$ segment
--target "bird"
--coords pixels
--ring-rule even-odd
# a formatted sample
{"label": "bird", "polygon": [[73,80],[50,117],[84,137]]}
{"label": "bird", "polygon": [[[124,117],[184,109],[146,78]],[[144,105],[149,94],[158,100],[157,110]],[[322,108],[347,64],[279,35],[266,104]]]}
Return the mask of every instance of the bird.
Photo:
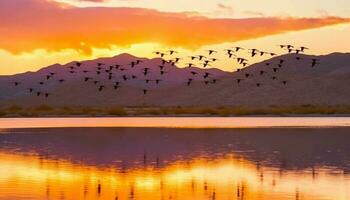
{"label": "bird", "polygon": [[58,79],[59,83],[62,83],[66,81],[64,79],[60,79],[59,81]]}
{"label": "bird", "polygon": [[318,63],[319,59],[312,59],[312,67],[314,67],[318,64],[320,63]]}
{"label": "bird", "polygon": [[301,52],[305,52],[304,51],[309,49],[309,48],[302,46],[301,45],[300,50]]}
{"label": "bird", "polygon": [[143,94],[146,95],[148,91],[147,89],[143,89]]}
{"label": "bird", "polygon": [[14,83],[13,81],[14,86],[17,86],[23,83],[15,81]]}
{"label": "bird", "polygon": [[214,53],[217,53],[217,51],[213,50],[207,50],[210,56],[211,55]]}
{"label": "bird", "polygon": [[27,88],[27,90],[31,93],[35,90],[32,88]]}
{"label": "bird", "polygon": [[161,69],[159,70],[162,70],[166,67],[163,65],[159,65],[157,66]]}
{"label": "bird", "polygon": [[236,80],[238,84],[245,79],[236,79]]}
{"label": "bird", "polygon": [[192,83],[193,79],[189,78],[191,79],[188,79],[187,84],[189,87],[191,83]]}
{"label": "bird", "polygon": [[207,66],[211,66],[211,65],[207,63],[203,63],[203,67],[206,68]]}
{"label": "bird", "polygon": [[91,77],[84,77],[84,81],[86,82],[92,79]]}
{"label": "bird", "polygon": [[149,71],[149,68],[143,68],[143,73],[145,77],[148,73]]}
{"label": "bird", "polygon": [[189,72],[194,76],[198,74],[197,72],[193,71]]}
{"label": "bird", "polygon": [[187,63],[187,64],[189,68],[195,65],[192,63]]}
{"label": "bird", "polygon": [[260,75],[262,75],[267,72],[262,70],[260,71]]}
{"label": "bird", "polygon": [[282,84],[286,85],[287,83],[287,81],[282,81]]}
{"label": "bird", "polygon": [[210,73],[206,72],[205,73],[203,77],[205,78],[205,79],[209,77],[209,75],[212,75]]}
{"label": "bird", "polygon": [[206,57],[202,55],[198,55],[198,57],[200,61],[204,58],[206,58]]}
{"label": "bird", "polygon": [[100,87],[99,85],[98,91],[100,92],[106,87],[102,85]]}
{"label": "bird", "polygon": [[190,56],[188,57],[192,59],[190,60],[194,60],[198,57],[194,56]]}
{"label": "bird", "polygon": [[233,53],[233,50],[231,49],[226,49],[222,50],[224,51],[228,54]]}
{"label": "bird", "polygon": [[174,61],[174,63],[178,63],[181,59],[182,58],[175,58]]}
{"label": "bird", "polygon": [[129,79],[125,74],[124,76],[123,74],[122,79],[125,81],[129,80]]}
{"label": "bird", "polygon": [[244,48],[240,47],[234,47],[236,53],[237,52],[241,50],[244,50]]}
{"label": "bird", "polygon": [[179,52],[172,50],[170,50],[168,51],[170,55],[174,55],[172,54],[177,53]]}
{"label": "bird", "polygon": [[250,76],[251,76],[253,75],[249,73],[245,73],[245,77],[248,78]]}

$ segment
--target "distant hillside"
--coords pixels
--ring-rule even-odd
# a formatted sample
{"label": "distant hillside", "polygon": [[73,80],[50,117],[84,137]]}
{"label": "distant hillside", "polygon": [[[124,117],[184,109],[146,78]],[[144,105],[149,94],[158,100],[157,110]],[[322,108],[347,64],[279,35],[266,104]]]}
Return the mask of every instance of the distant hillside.
{"label": "distant hillside", "polygon": [[[330,106],[350,104],[350,54],[335,53],[324,56],[314,56],[290,54],[277,57],[249,66],[240,72],[230,73],[215,69],[183,68],[178,68],[169,64],[165,64],[163,76],[158,65],[162,65],[162,60],[158,58],[154,59],[138,58],[128,54],[122,54],[118,56],[82,62],[81,66],[74,69],[75,73],[70,73],[69,66],[76,66],[76,61],[65,65],[53,65],[42,69],[36,72],[31,72],[10,76],[0,76],[0,105],[5,106],[15,104],[23,106],[32,106],[44,104],[55,106],[93,106],[97,107],[114,106],[271,106],[314,105]],[[29,93],[28,87],[43,93],[49,93],[49,98]],[[104,72],[109,66],[123,65],[117,69],[113,69],[110,81],[108,72]],[[101,74],[97,76],[97,63],[105,63],[101,67]],[[141,60],[141,63],[132,68],[129,64],[136,60]],[[314,67],[311,66],[312,59],[319,59],[319,64]],[[144,67],[149,68],[149,72],[146,76],[142,74]],[[120,88],[114,89],[115,82],[120,82]],[[101,92],[97,91],[100,85],[106,86]],[[189,87],[187,83],[189,78],[194,79]],[[46,76],[50,73],[56,74],[46,80]],[[278,66],[280,59],[284,60],[282,67]],[[207,78],[203,78],[206,72],[211,73]],[[13,86],[15,81],[22,82],[17,86]],[[85,82],[83,77],[93,78]],[[65,79],[64,83],[59,83],[58,79]],[[142,94],[144,89],[148,90],[146,95]],[[193,77],[191,71],[199,74]],[[238,84],[236,79],[244,79]],[[40,85],[39,81],[45,81],[44,85]],[[127,81],[123,81],[123,76],[127,77]],[[158,85],[155,80],[161,80]],[[99,81],[95,85],[93,81]],[[295,57],[300,57],[299,61]],[[136,76],[134,80],[131,76]],[[275,81],[271,77],[276,77]],[[247,79],[246,74],[250,75]],[[147,78],[150,82],[146,83]]]}

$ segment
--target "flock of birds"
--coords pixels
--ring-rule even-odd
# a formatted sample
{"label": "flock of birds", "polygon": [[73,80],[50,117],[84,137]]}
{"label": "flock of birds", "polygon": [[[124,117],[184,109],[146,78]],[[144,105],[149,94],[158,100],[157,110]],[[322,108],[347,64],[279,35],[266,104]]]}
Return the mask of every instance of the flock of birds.
{"label": "flock of birds", "polygon": [[[189,68],[192,68],[196,66],[201,66],[204,68],[211,66],[220,59],[215,56],[223,52],[226,59],[235,60],[239,67],[234,73],[240,74],[240,77],[236,77],[234,81],[238,84],[247,79],[254,77],[254,74],[245,72],[245,69],[249,66],[248,62],[248,58],[237,56],[238,52],[247,51],[249,56],[252,58],[260,56],[267,56],[274,57],[278,55],[272,52],[268,52],[257,49],[246,49],[242,47],[234,47],[229,49],[225,49],[221,52],[210,49],[203,55],[193,55],[185,57],[178,57],[179,52],[173,50],[165,51],[167,52],[157,51],[153,52],[156,56],[161,58],[157,68],[159,68],[159,75],[163,78],[151,79],[149,76],[151,72],[151,68],[147,67],[140,67],[144,60],[136,59],[126,65],[116,64],[112,65],[100,62],[97,62],[94,71],[83,69],[84,63],[80,62],[76,62],[67,68],[68,72],[73,75],[78,74],[83,74],[82,81],[87,82],[92,82],[96,87],[97,91],[101,92],[105,90],[108,85],[99,78],[99,77],[103,76],[112,83],[112,87],[116,90],[118,89],[126,82],[137,79],[142,79],[146,85],[149,84],[154,83],[158,85],[165,81],[164,75],[170,72],[166,70],[168,65],[176,66],[181,60],[191,60],[187,63],[183,63]],[[43,91],[42,87],[46,85],[48,81],[54,80],[61,84],[67,81],[54,72],[49,72],[44,78],[37,83],[39,87],[32,87],[26,88],[29,93],[39,97],[40,96],[47,98],[53,94]],[[185,84],[189,87],[195,81],[199,80],[203,81],[205,85],[212,84],[216,84],[218,80],[212,76],[212,74],[208,72],[199,72],[195,70],[190,70],[190,74]],[[299,54],[303,53],[310,48],[302,46],[300,47],[295,47],[292,45],[279,45],[279,48],[285,51],[289,54],[296,54],[295,58],[298,62],[303,59]],[[273,64],[266,62],[265,66],[271,66],[272,80],[278,80],[277,73],[285,64],[285,60],[279,59],[278,63]],[[123,74],[123,71],[132,70],[136,70],[140,70],[143,77],[139,77],[135,74]],[[311,67],[314,67],[319,64],[320,60],[316,58],[311,58],[310,63]],[[18,81],[14,81],[10,83],[16,87],[25,83]],[[145,96],[149,93],[149,89],[143,87],[142,92]],[[258,73],[261,76],[269,72],[261,69]],[[287,85],[288,81],[286,80],[280,80],[280,84]],[[256,82],[256,87],[261,87],[263,83]]]}

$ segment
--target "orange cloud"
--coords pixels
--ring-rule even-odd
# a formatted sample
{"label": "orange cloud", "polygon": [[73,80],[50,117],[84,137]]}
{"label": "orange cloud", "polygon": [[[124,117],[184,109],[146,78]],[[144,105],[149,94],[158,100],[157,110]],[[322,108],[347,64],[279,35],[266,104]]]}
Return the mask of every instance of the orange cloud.
{"label": "orange cloud", "polygon": [[195,48],[205,45],[227,42],[233,42],[286,32],[315,28],[342,23],[348,23],[349,19],[333,17],[323,18],[262,18],[240,19],[212,19],[204,17],[194,17],[184,13],[167,13],[154,10],[138,8],[79,8],[47,0],[0,0],[0,48],[4,49],[13,53],[19,53],[36,49],[46,49],[50,51],[58,51],[64,49],[72,48],[86,53],[90,52],[92,47],[99,48],[107,48],[111,45],[128,45],[146,42],[156,42],[170,46],[189,48]]}

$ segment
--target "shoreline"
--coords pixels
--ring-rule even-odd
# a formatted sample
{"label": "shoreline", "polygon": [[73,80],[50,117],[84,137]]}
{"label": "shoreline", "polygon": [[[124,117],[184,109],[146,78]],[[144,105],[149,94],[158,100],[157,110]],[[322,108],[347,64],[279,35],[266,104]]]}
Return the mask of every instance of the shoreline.
{"label": "shoreline", "polygon": [[6,118],[0,119],[0,129],[42,128],[176,128],[199,129],[233,129],[256,128],[333,128],[350,127],[350,117],[329,118],[323,117],[283,117],[285,118],[277,117],[197,117],[116,117],[94,118],[86,118],[82,117],[80,118]]}
{"label": "shoreline", "polygon": [[285,118],[296,117],[311,118],[316,117],[325,118],[332,117],[337,118],[346,117],[350,117],[350,114],[278,114],[274,115],[270,114],[262,115],[253,115],[255,114],[247,115],[224,115],[226,116],[220,115],[198,114],[192,114],[194,115],[189,114],[187,115],[183,114],[175,115],[93,115],[81,114],[83,115],[76,114],[78,115],[71,114],[73,115],[54,115],[46,114],[33,116],[19,115],[15,115],[12,114],[8,115],[0,116],[0,120],[2,119],[17,118],[34,118],[32,119],[39,118],[141,118],[139,117],[146,118],[185,118],[189,117],[194,118],[204,118],[202,117],[209,118],[235,118],[239,117],[252,118],[258,117],[259,118],[273,117],[271,118]]}
{"label": "shoreline", "polygon": [[93,117],[99,118],[108,117],[195,117],[265,117],[350,117],[350,105],[328,106],[303,105],[297,106],[277,106],[255,107],[225,106],[199,107],[201,106],[181,107],[182,106],[174,107],[120,107],[116,106],[108,107],[96,107],[86,106],[72,107],[66,106],[60,107],[47,105],[43,105],[28,107],[24,107],[15,105],[0,108],[0,118],[60,118],[71,117],[69,118],[82,117],[90,118]]}

